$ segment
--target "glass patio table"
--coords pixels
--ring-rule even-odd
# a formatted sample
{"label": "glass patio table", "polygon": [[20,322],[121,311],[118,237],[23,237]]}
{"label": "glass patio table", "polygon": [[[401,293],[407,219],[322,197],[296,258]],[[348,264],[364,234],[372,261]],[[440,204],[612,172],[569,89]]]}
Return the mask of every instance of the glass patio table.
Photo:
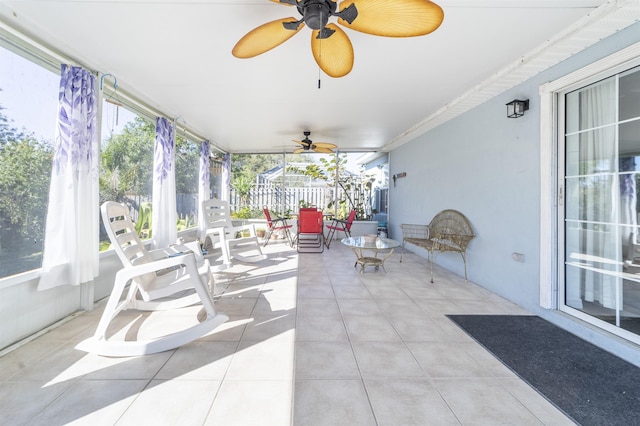
{"label": "glass patio table", "polygon": [[[402,244],[395,240],[387,238],[381,238],[377,237],[374,241],[369,241],[363,236],[345,238],[341,240],[343,244],[351,248],[356,256],[356,261],[354,267],[360,264],[361,268],[360,272],[363,273],[365,266],[374,266],[377,270],[380,266],[384,271],[384,263],[392,254],[395,248]],[[374,252],[366,254],[373,254],[372,256],[364,255],[368,251]],[[383,253],[379,253],[382,249]]]}

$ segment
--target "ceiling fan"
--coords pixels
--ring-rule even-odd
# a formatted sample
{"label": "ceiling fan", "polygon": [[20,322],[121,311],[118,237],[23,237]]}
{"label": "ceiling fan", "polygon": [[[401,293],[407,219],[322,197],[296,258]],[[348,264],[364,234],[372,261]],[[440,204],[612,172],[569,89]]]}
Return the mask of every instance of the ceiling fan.
{"label": "ceiling fan", "polygon": [[333,149],[337,147],[337,145],[329,143],[323,142],[313,142],[309,138],[311,131],[304,131],[305,138],[300,141],[294,140],[292,141],[302,146],[293,151],[294,154],[304,153],[309,151],[313,152],[322,153],[334,153]]}
{"label": "ceiling fan", "polygon": [[232,54],[239,58],[251,58],[275,48],[292,37],[306,25],[312,29],[311,47],[313,55],[319,67],[330,77],[341,77],[347,75],[353,67],[354,57],[353,47],[346,33],[334,23],[328,23],[330,17],[337,17],[337,23],[357,31],[369,34],[388,37],[409,37],[425,35],[437,29],[444,19],[444,11],[436,4],[427,0],[344,0],[338,6],[336,1],[328,0],[270,0],[277,3],[290,6],[296,6],[302,17],[298,19],[292,17],[275,20],[255,28],[240,39],[232,50]]}

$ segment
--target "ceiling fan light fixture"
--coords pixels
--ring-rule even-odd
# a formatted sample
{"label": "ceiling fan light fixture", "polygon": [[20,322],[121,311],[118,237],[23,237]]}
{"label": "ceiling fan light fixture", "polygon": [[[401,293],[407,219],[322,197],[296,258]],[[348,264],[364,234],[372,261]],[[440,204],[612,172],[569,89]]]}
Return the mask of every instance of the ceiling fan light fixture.
{"label": "ceiling fan light fixture", "polygon": [[309,137],[311,133],[310,131],[304,131],[305,138],[299,141],[295,140],[292,141],[302,146],[300,146],[292,152],[296,154],[308,152],[325,153],[334,153],[333,149],[338,147],[337,145],[330,143],[322,142],[318,142],[314,143]]}
{"label": "ceiling fan light fixture", "polygon": [[[335,3],[330,1],[316,0],[312,0],[302,6],[302,13],[304,18],[304,22],[313,30],[320,30],[324,28],[328,22],[328,20],[331,15],[332,11],[335,10]],[[333,3],[333,10],[330,7],[329,3]]]}

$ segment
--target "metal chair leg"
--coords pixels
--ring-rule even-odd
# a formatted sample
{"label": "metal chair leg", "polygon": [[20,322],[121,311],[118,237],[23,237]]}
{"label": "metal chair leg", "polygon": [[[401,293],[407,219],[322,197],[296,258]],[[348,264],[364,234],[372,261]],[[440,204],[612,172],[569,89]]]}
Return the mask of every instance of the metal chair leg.
{"label": "metal chair leg", "polygon": [[329,228],[329,231],[326,238],[325,239],[325,244],[327,248],[330,248],[331,240],[332,240],[335,233],[335,229],[333,228]]}
{"label": "metal chair leg", "polygon": [[262,247],[266,247],[268,244],[271,238],[273,231],[271,228],[268,228],[265,232],[265,237],[264,235],[265,241]]}

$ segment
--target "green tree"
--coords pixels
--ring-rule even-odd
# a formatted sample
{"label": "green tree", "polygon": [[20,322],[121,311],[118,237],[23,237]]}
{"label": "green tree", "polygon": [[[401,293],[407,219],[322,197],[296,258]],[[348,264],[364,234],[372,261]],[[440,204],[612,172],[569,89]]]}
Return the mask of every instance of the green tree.
{"label": "green tree", "polygon": [[234,154],[232,157],[232,164],[231,168],[232,180],[233,181],[241,177],[243,177],[250,181],[255,182],[257,175],[282,164],[283,160],[283,156],[280,154]]}
{"label": "green tree", "polygon": [[200,144],[189,141],[178,135],[176,141],[176,153],[175,157],[176,179],[176,193],[194,194],[198,192]]}
{"label": "green tree", "polygon": [[138,210],[139,207],[135,197],[140,196],[150,197],[152,193],[153,155],[153,150],[155,135],[155,124],[140,117],[126,124],[122,132],[111,136],[103,145],[101,156],[100,187],[100,195],[101,201],[111,200],[130,203]]}
{"label": "green tree", "polygon": [[243,175],[240,175],[231,182],[231,187],[239,194],[242,204],[246,204],[251,190],[255,187],[255,183],[247,177]]}
{"label": "green tree", "polygon": [[[122,201],[126,201],[135,205],[132,196],[150,196],[152,192],[153,156],[155,137],[155,124],[144,118],[136,117],[136,119],[126,124],[122,132],[111,136],[103,145],[101,156],[101,198]],[[175,159],[176,177],[176,193],[197,193],[198,189],[199,157],[199,144],[193,143],[178,135],[176,139]]]}
{"label": "green tree", "polygon": [[6,108],[0,105],[0,150],[6,142],[19,140],[25,137],[24,133],[13,127],[12,122],[3,112]]}
{"label": "green tree", "polygon": [[27,135],[13,127],[0,106],[0,231],[0,247],[6,247],[10,244],[15,249],[20,249],[24,242],[30,242],[29,250],[33,251],[33,242],[37,243],[40,251],[44,232],[52,159],[52,148],[47,142],[37,140],[31,135]]}

